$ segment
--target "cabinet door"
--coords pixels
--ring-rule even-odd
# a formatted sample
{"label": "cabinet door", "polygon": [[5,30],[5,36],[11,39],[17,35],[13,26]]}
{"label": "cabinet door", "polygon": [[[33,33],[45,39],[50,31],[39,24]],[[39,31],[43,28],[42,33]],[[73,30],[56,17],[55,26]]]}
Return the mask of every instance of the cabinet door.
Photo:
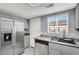
{"label": "cabinet door", "polygon": [[59,44],[49,43],[49,55],[60,55],[61,50],[61,46],[57,45]]}
{"label": "cabinet door", "polygon": [[63,48],[65,47],[62,45],[57,44],[53,43],[49,43],[49,55],[71,55],[66,51],[68,50],[63,50],[67,47]]}
{"label": "cabinet door", "polygon": [[63,45],[64,51],[64,53],[72,55],[79,55],[79,48],[72,47]]}
{"label": "cabinet door", "polygon": [[24,48],[26,48],[30,46],[30,36],[26,35],[25,37],[24,35]]}
{"label": "cabinet door", "polygon": [[[72,55],[73,54],[71,49],[67,46],[62,45],[53,43],[49,43],[49,54],[52,55]],[[70,50],[71,50],[71,51],[70,52]]]}
{"label": "cabinet door", "polygon": [[49,54],[52,55],[79,55],[79,49],[77,48],[64,45],[52,43],[49,43]]}
{"label": "cabinet door", "polygon": [[76,24],[76,29],[79,29],[79,2],[76,6],[75,10],[76,14],[75,12],[76,16],[76,22],[75,20]]}
{"label": "cabinet door", "polygon": [[53,43],[49,43],[49,54],[52,55],[71,55],[72,54],[68,46],[66,46],[58,44]]}

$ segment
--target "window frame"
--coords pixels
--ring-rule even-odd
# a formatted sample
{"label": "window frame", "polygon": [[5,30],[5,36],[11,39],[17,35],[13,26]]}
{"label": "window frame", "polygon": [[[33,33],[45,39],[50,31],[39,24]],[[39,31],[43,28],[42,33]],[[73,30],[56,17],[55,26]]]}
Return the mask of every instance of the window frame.
{"label": "window frame", "polygon": [[58,25],[58,20],[59,18],[58,17],[62,15],[66,15],[67,17],[67,25],[68,29],[66,34],[68,35],[69,31],[69,14],[67,13],[62,13],[64,14],[52,15],[47,17],[47,29],[48,31],[46,32],[51,33],[63,34],[59,32],[58,33],[58,28],[56,32],[50,32],[49,29],[49,21],[50,17],[57,17],[56,23],[56,27],[60,27]]}

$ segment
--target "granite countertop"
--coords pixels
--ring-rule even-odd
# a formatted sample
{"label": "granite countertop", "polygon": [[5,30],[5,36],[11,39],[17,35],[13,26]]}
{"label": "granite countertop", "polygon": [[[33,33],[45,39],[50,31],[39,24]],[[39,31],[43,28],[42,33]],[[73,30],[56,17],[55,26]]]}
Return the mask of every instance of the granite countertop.
{"label": "granite countertop", "polygon": [[53,43],[63,45],[71,47],[79,48],[79,45],[75,44],[72,44],[60,42],[51,40],[50,42]]}
{"label": "granite countertop", "polygon": [[41,37],[39,36],[34,39],[38,39],[46,41],[50,41],[51,39],[51,37]]}
{"label": "granite countertop", "polygon": [[51,43],[59,44],[72,47],[79,48],[79,45],[75,44],[72,44],[60,42],[53,40],[51,40],[51,37],[43,37],[39,36],[34,39],[37,39],[50,42]]}
{"label": "granite countertop", "polygon": [[[59,34],[61,35],[57,35],[55,34],[49,35],[41,34],[41,36],[46,37],[54,37],[63,38],[63,35]],[[74,35],[76,36],[69,35],[65,35],[66,38],[75,39],[75,40],[79,40],[79,36]]]}

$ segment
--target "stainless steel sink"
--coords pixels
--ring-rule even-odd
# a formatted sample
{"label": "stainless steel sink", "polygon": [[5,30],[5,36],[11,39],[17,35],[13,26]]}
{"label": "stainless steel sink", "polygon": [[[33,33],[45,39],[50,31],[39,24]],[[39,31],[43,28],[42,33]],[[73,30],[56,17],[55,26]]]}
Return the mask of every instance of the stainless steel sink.
{"label": "stainless steel sink", "polygon": [[58,41],[58,37],[54,36],[53,37],[52,35],[51,40]]}
{"label": "stainless steel sink", "polygon": [[55,37],[52,36],[51,40],[54,40],[60,42],[66,43],[75,44],[74,40],[71,38],[69,38],[65,37],[65,33],[66,34],[64,29],[63,34],[63,35],[64,36],[60,37],[55,36]]}
{"label": "stainless steel sink", "polygon": [[52,37],[51,40],[52,40],[65,43],[75,44],[75,41],[73,39],[69,38],[62,38],[56,37]]}
{"label": "stainless steel sink", "polygon": [[72,44],[76,44],[75,43],[73,39],[65,38],[61,38],[63,39],[59,39],[58,42],[68,43]]}

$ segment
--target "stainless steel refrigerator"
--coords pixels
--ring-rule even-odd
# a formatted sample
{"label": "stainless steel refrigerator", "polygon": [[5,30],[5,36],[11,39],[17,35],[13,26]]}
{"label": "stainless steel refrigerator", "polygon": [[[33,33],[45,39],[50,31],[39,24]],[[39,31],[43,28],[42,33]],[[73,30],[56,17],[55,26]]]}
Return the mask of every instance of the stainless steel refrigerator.
{"label": "stainless steel refrigerator", "polygon": [[0,55],[16,55],[20,54],[24,52],[24,24],[21,22],[17,20],[7,19],[9,18],[2,18],[4,17],[0,18]]}

